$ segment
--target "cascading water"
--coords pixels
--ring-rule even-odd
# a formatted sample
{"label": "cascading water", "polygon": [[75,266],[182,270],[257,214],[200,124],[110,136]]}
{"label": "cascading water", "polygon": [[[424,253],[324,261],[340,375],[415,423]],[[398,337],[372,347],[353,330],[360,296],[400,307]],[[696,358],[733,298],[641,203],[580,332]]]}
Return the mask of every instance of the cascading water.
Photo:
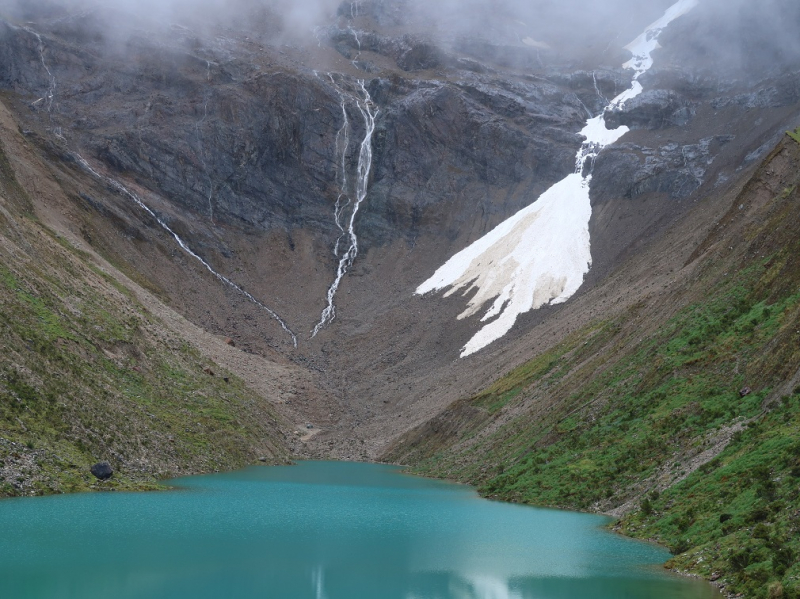
{"label": "cascading water", "polygon": [[346,108],[346,97],[336,85],[332,75],[328,75],[336,88],[340,95],[343,123],[336,136],[336,153],[341,157],[341,161],[338,167],[337,177],[340,191],[336,200],[334,216],[336,225],[340,232],[334,247],[334,256],[339,257],[339,247],[342,239],[346,233],[342,219],[345,211],[351,202],[347,194],[348,182],[348,178],[346,161],[349,142],[350,123]]}
{"label": "cascading water", "polygon": [[56,79],[47,64],[44,57],[45,51],[45,46],[40,34],[29,27],[23,27],[24,31],[28,32],[36,38],[38,43],[38,50],[42,66],[48,75],[49,83],[49,87],[45,95],[34,102],[33,105],[37,105],[42,102],[44,102],[47,112],[51,114],[53,106],[57,84]]}
{"label": "cascading water", "polygon": [[604,95],[599,88],[597,80],[596,71],[593,71],[592,75],[593,77],[593,81],[595,90],[599,98],[607,105],[610,104],[608,100]]}
{"label": "cascading water", "polygon": [[[92,175],[96,178],[106,183],[119,192],[133,200],[138,206],[156,220],[160,227],[166,231],[186,253],[205,267],[216,279],[235,290],[271,316],[291,338],[295,349],[297,345],[297,337],[280,316],[258,300],[254,296],[232,281],[212,268],[206,261],[192,250],[189,245],[134,193],[119,182],[98,172],[78,153],[71,152],[78,163]],[[51,114],[57,86],[56,79],[47,64],[44,58],[45,47],[41,35],[26,26],[25,31],[35,36],[39,43],[39,52],[42,65],[49,77],[50,87],[45,97],[33,104],[46,100],[47,111]],[[54,128],[52,133],[63,142],[67,142],[59,128]],[[208,77],[210,78],[211,63],[208,62]]]}
{"label": "cascading water", "polygon": [[[312,331],[312,338],[316,336],[322,328],[334,320],[336,313],[334,300],[341,281],[351,267],[358,254],[358,240],[355,230],[355,220],[362,203],[366,199],[373,155],[372,142],[378,111],[375,106],[363,80],[357,81],[363,99],[355,95],[350,96],[364,121],[365,134],[360,146],[356,172],[354,196],[352,202],[348,194],[348,182],[346,156],[349,143],[349,130],[350,126],[346,106],[347,94],[330,78],[342,99],[342,110],[344,114],[344,124],[337,134],[337,151],[341,151],[340,175],[341,186],[335,209],[335,223],[342,233],[337,241],[334,249],[335,255],[339,257],[339,248],[344,238],[348,244],[347,249],[340,257],[335,278],[327,293],[327,305],[321,315],[320,320]],[[342,219],[348,207],[351,207],[346,231]]]}
{"label": "cascading water", "polygon": [[[45,45],[41,35],[30,27],[23,27],[22,29],[36,38],[38,43],[38,49],[41,65],[47,74],[49,87],[44,96],[32,103],[32,106],[37,106],[42,102],[47,112],[50,125],[50,129],[54,136],[62,142],[66,141],[63,136],[61,127],[56,125],[53,116],[53,110],[56,96],[57,82],[56,78],[47,64],[45,57]],[[10,24],[8,25],[15,29],[20,29]]]}
{"label": "cascading water", "polygon": [[351,27],[347,28],[353,36],[358,48],[358,51],[355,57],[351,62],[354,67],[359,68],[358,61],[362,54],[362,47],[361,40],[357,31]]}
{"label": "cascading water", "polygon": [[[485,347],[510,331],[519,315],[547,304],[563,303],[578,291],[592,263],[590,248],[589,227],[591,208],[589,193],[594,160],[603,148],[618,141],[629,129],[624,126],[609,131],[602,112],[598,117],[589,118],[581,134],[586,138],[577,154],[575,171],[543,193],[535,202],[505,221],[450,259],[415,291],[420,295],[449,287],[445,297],[463,289],[464,293],[478,289],[459,319],[475,315],[489,300],[495,300],[480,321],[486,323],[464,346],[460,356],[465,357]],[[653,64],[652,54],[658,47],[658,37],[667,25],[696,6],[699,0],[679,0],[627,47],[634,57],[622,66],[634,71],[632,86],[609,103],[606,109],[621,109],[626,102],[642,93],[643,89],[639,79]]]}
{"label": "cascading water", "polygon": [[138,206],[156,220],[159,226],[166,231],[187,254],[196,260],[221,282],[230,287],[270,315],[292,339],[294,347],[297,348],[297,338],[280,316],[258,300],[252,295],[241,287],[214,269],[200,256],[193,251],[188,244],[151,209],[142,199],[119,182],[98,172],[79,154],[74,155],[80,165],[96,178],[108,184],[117,191],[133,200]]}

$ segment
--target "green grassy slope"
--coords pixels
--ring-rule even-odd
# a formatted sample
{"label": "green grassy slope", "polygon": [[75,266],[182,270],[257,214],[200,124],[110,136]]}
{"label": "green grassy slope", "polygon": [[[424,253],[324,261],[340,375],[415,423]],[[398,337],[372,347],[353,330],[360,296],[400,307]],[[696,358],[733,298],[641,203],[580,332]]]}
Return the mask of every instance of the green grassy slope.
{"label": "green grassy slope", "polygon": [[[276,413],[268,401],[248,390],[240,380],[212,363],[161,323],[123,284],[100,269],[98,260],[77,250],[34,218],[33,202],[19,182],[5,152],[0,147],[0,497],[103,488],[150,488],[162,477],[240,467],[264,457],[270,462],[284,462],[288,455]],[[111,481],[99,484],[89,472],[89,466],[100,460],[108,460],[117,473]]]}
{"label": "green grassy slope", "polygon": [[402,438],[386,458],[413,465],[413,471],[472,482],[484,495],[531,504],[627,514],[617,525],[629,535],[657,539],[677,554],[672,566],[720,580],[730,588],[758,598],[781,588],[784,597],[800,596],[800,543],[798,487],[800,483],[800,171],[800,146],[786,138],[736,198],[730,210],[695,253],[690,276],[655,301],[641,301],[614,318],[592,323],[543,354],[502,376],[482,393],[455,403],[443,414]]}

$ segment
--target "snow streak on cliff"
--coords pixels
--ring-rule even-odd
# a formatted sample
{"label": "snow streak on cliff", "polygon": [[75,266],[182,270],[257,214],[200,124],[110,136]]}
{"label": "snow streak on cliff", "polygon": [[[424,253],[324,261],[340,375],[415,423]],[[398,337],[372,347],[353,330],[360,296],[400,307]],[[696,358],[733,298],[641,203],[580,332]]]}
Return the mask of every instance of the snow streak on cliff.
{"label": "snow streak on cliff", "polygon": [[[591,167],[601,149],[619,140],[629,129],[624,126],[609,131],[602,114],[589,119],[581,133],[586,138],[577,155],[575,171],[543,193],[535,202],[505,221],[450,259],[415,291],[420,295],[449,287],[445,297],[461,290],[465,293],[478,289],[459,319],[474,315],[490,300],[495,299],[481,319],[484,324],[462,349],[461,357],[472,354],[508,333],[519,315],[547,304],[563,303],[578,291],[592,263],[590,248],[589,223],[591,215],[590,195]],[[659,46],[657,41],[660,34],[673,20],[688,12],[697,5],[698,0],[680,0],[668,9],[663,16],[626,47],[634,57],[622,67],[635,71],[632,87],[610,101],[607,109],[621,109],[626,102],[642,93],[643,89],[639,79],[653,64],[652,54]]]}

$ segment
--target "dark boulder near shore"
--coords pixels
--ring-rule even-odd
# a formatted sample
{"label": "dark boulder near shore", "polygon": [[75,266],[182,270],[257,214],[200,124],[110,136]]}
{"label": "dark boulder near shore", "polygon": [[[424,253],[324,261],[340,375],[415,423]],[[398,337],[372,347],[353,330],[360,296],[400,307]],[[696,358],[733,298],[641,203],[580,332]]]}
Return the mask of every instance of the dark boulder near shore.
{"label": "dark boulder near shore", "polygon": [[108,462],[100,462],[93,465],[90,470],[95,477],[100,480],[106,480],[110,479],[113,475],[113,470]]}

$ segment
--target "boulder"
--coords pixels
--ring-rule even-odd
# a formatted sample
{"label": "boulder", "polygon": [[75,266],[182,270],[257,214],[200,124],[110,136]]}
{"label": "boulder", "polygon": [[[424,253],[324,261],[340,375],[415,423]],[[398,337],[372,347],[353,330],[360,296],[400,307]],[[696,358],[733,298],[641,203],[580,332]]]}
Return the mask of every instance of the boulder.
{"label": "boulder", "polygon": [[113,470],[108,462],[100,462],[93,465],[90,470],[95,477],[100,480],[106,480],[110,479],[113,475]]}

